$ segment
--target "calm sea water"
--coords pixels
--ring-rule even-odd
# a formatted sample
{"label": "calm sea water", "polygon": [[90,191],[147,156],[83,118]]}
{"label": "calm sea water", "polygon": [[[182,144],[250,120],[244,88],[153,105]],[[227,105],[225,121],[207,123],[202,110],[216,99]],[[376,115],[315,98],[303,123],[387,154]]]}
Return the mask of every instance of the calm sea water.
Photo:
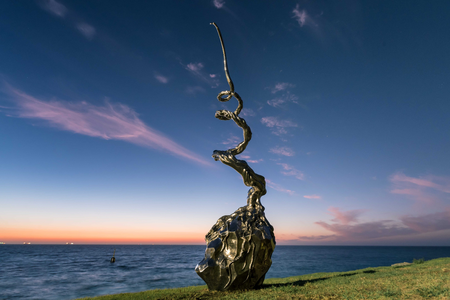
{"label": "calm sea water", "polygon": [[[115,246],[107,245],[0,245],[0,299],[70,299],[108,294],[143,291],[149,289],[179,287],[205,284],[194,271],[196,264],[203,258],[205,246],[120,245]],[[400,247],[314,246],[277,246],[273,256],[273,264],[266,277],[267,278],[292,276],[320,272],[346,271],[369,267],[386,266],[396,263],[421,258],[426,260],[442,257],[450,257],[450,247]],[[115,248],[116,250],[116,262],[111,264],[110,259]]]}

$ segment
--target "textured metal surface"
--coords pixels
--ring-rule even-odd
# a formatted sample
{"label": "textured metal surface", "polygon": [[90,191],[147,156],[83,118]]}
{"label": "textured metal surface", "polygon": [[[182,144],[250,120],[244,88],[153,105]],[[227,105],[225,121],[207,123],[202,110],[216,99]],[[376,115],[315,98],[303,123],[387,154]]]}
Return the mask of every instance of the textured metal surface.
{"label": "textured metal surface", "polygon": [[204,258],[196,267],[196,272],[207,284],[210,290],[228,290],[256,288],[262,284],[265,276],[271,265],[271,256],[275,247],[275,239],[273,228],[265,217],[264,208],[259,199],[266,193],[264,177],[255,173],[245,160],[239,160],[235,156],[243,152],[251,139],[252,133],[245,120],[238,116],[243,107],[243,102],[240,96],[234,90],[234,85],[229,74],[224,44],[220,30],[216,24],[211,23],[216,27],[222,47],[224,62],[224,69],[230,90],[220,92],[217,97],[219,101],[224,102],[229,101],[233,96],[238,102],[238,106],[234,112],[223,110],[216,111],[215,117],[221,120],[233,120],[243,131],[244,140],[235,147],[227,150],[215,150],[212,155],[215,160],[219,160],[237,171],[242,177],[245,185],[250,187],[247,198],[247,205],[238,209],[232,214],[221,217],[211,229],[205,237],[207,245]]}

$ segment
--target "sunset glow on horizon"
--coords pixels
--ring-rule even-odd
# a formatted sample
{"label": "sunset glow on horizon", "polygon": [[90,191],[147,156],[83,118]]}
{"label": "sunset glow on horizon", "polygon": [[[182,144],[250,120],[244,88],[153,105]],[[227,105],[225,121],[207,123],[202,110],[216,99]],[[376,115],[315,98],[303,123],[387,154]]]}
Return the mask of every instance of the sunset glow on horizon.
{"label": "sunset glow on horizon", "polygon": [[244,108],[240,115],[252,129],[253,136],[247,148],[238,158],[246,160],[255,172],[266,178],[267,194],[261,198],[267,218],[274,228],[277,245],[450,246],[450,72],[449,3],[411,1],[402,5],[386,1],[349,1],[344,3],[321,1],[271,2],[258,5],[252,2],[218,1],[107,2],[103,1],[3,1],[0,11],[0,53],[2,60],[0,67],[0,242],[7,244],[205,244],[204,237],[219,218],[246,204],[247,190],[239,174],[211,157],[213,151],[232,148],[242,141],[242,130],[231,121],[221,121],[213,117],[217,109],[235,110],[235,98],[223,104],[217,100],[218,93],[229,88],[225,77],[221,45],[212,21],[220,26],[227,51],[228,67],[237,93],[243,98]]}

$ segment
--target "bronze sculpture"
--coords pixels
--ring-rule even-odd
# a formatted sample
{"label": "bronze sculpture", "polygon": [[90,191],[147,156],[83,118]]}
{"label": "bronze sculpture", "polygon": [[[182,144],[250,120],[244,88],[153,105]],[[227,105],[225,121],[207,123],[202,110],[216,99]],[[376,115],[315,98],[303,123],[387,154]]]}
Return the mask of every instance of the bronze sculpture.
{"label": "bronze sculpture", "polygon": [[243,152],[251,139],[252,135],[250,128],[239,114],[243,107],[242,99],[234,90],[234,85],[229,75],[225,49],[220,29],[215,23],[210,23],[216,27],[221,43],[223,53],[225,74],[230,87],[230,91],[223,91],[218,94],[218,100],[222,102],[228,101],[234,96],[238,102],[238,107],[234,112],[223,110],[216,111],[215,117],[221,120],[232,120],[243,129],[244,141],[233,148],[224,151],[218,150],[213,151],[213,158],[231,167],[241,174],[245,185],[250,187],[247,199],[247,205],[239,208],[232,214],[221,217],[211,229],[205,237],[207,248],[205,252],[205,257],[195,268],[196,272],[207,284],[210,290],[229,290],[257,288],[262,285],[266,274],[272,264],[271,257],[275,247],[275,239],[273,228],[265,217],[264,208],[260,202],[260,198],[266,194],[264,177],[255,173],[244,160],[239,160],[235,156]]}

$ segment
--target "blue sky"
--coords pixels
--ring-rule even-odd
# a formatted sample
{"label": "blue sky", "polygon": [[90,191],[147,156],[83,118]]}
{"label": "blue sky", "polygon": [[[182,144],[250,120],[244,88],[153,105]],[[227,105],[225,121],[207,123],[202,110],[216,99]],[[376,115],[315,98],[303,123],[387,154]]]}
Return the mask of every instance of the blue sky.
{"label": "blue sky", "polygon": [[235,110],[236,100],[221,104],[216,98],[218,93],[228,89],[219,39],[211,21],[219,25],[224,39],[231,78],[244,103],[243,117],[252,129],[253,137],[246,151],[241,155],[257,173],[266,177],[268,192],[261,200],[275,231],[278,244],[309,245],[450,245],[450,144],[449,140],[450,20],[447,15],[450,5],[447,1],[338,1],[153,1],[41,1],[5,1],[0,4],[0,216],[0,240],[10,243],[29,241],[36,243],[203,243],[203,237],[218,218],[246,204],[247,189],[238,173],[211,158],[213,150],[227,150],[242,141],[242,130],[233,123],[214,119],[214,112],[220,109]]}

